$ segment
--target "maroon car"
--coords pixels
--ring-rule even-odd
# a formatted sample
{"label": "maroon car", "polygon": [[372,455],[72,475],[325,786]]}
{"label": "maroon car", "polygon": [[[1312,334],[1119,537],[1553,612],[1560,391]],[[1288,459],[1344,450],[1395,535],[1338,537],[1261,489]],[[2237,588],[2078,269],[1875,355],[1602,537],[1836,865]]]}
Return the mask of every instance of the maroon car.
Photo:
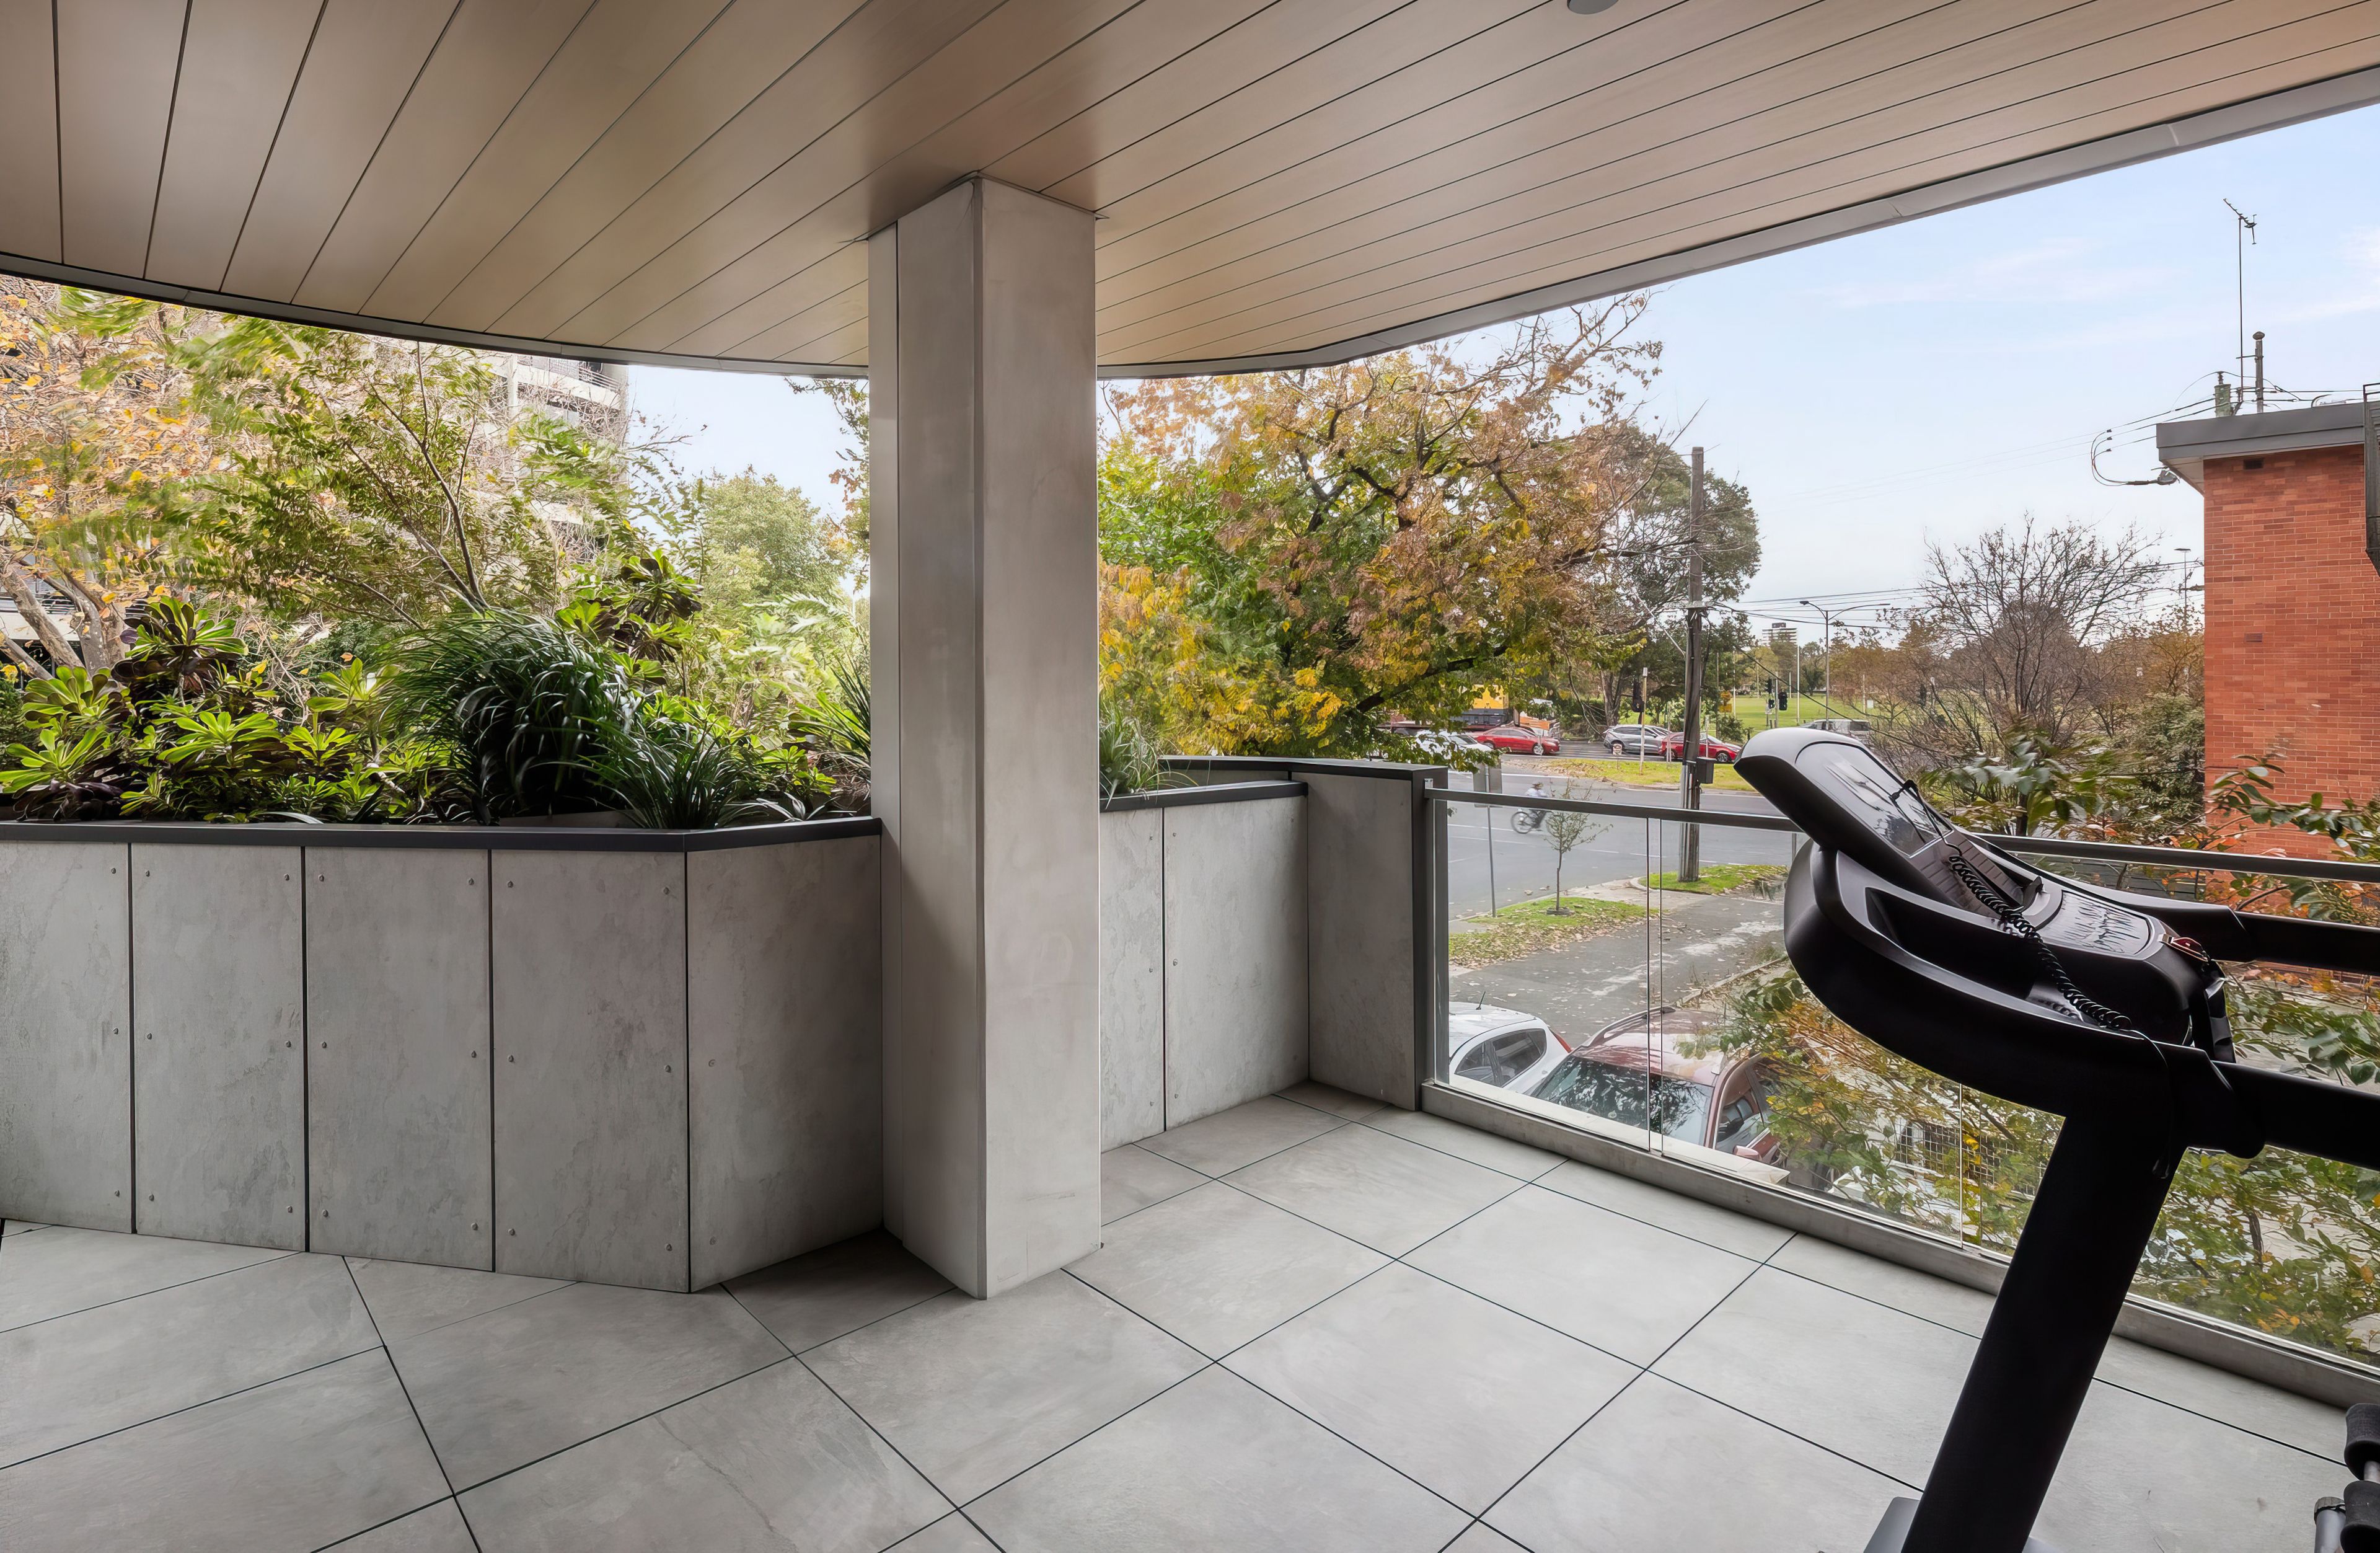
{"label": "maroon car", "polygon": [[[1701,758],[1731,764],[1742,752],[1741,746],[1705,734],[1702,739]],[[1672,733],[1664,740],[1661,751],[1662,758],[1672,761],[1682,761],[1685,740],[1682,733]]]}
{"label": "maroon car", "polygon": [[1532,1097],[1593,1114],[1628,1127],[1658,1131],[1671,1139],[1767,1164],[1778,1148],[1767,1128],[1768,1075],[1761,1060],[1738,1058],[1706,1048],[1719,1015],[1666,1007],[1617,1021],[1571,1050],[1557,1067],[1527,1091]]}
{"label": "maroon car", "polygon": [[1560,740],[1551,733],[1529,728],[1524,725],[1512,724],[1475,732],[1472,737],[1501,752],[1549,755],[1558,754],[1560,749]]}

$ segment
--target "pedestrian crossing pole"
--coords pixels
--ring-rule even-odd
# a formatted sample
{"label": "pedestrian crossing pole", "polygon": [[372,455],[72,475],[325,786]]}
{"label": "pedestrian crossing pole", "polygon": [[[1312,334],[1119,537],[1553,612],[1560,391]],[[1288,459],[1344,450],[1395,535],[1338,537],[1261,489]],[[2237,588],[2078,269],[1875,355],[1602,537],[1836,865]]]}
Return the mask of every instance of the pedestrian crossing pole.
{"label": "pedestrian crossing pole", "polygon": [[[1701,709],[1704,672],[1704,602],[1700,546],[1705,511],[1704,448],[1692,448],[1690,505],[1687,533],[1688,598],[1686,605],[1685,705],[1681,781],[1682,808],[1694,811],[1700,808],[1702,728]],[[1682,825],[1678,876],[1680,885],[1694,884],[1699,876],[1699,825],[1689,823]]]}

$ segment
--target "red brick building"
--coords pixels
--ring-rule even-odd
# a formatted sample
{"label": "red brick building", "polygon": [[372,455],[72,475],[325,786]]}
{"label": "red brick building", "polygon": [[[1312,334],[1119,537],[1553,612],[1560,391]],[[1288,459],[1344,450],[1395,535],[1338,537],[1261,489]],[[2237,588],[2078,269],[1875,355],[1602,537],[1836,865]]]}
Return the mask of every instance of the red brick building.
{"label": "red brick building", "polygon": [[[2157,430],[2160,457],[2204,495],[2206,759],[2210,780],[2245,759],[2275,753],[2283,765],[2279,795],[2299,800],[2317,790],[2332,801],[2359,801],[2380,794],[2380,564],[2367,552],[2364,418],[2361,405],[2344,404],[2162,424]],[[2275,843],[2306,855],[2327,855],[2327,843],[2290,831],[2274,835]]]}

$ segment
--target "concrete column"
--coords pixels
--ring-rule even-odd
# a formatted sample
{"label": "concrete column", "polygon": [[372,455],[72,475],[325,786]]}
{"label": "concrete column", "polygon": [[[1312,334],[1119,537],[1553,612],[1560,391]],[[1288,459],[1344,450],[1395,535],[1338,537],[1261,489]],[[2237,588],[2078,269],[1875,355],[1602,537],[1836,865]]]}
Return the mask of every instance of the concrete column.
{"label": "concrete column", "polygon": [[886,1222],[909,1249],[971,1294],[990,1296],[1086,1255],[1099,1245],[1099,1085],[1097,1023],[1096,441],[1092,216],[987,179],[968,179],[870,238],[870,482],[874,798],[884,833]]}

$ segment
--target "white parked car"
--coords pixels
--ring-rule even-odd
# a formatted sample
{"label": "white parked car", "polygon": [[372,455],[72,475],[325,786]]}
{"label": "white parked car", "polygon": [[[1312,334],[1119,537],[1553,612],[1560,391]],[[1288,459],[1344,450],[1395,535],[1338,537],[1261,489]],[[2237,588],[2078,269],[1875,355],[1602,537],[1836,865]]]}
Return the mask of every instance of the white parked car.
{"label": "white parked car", "polygon": [[1450,1070],[1454,1076],[1527,1094],[1561,1064],[1569,1049],[1538,1016],[1491,1005],[1454,1003],[1449,1008]]}

